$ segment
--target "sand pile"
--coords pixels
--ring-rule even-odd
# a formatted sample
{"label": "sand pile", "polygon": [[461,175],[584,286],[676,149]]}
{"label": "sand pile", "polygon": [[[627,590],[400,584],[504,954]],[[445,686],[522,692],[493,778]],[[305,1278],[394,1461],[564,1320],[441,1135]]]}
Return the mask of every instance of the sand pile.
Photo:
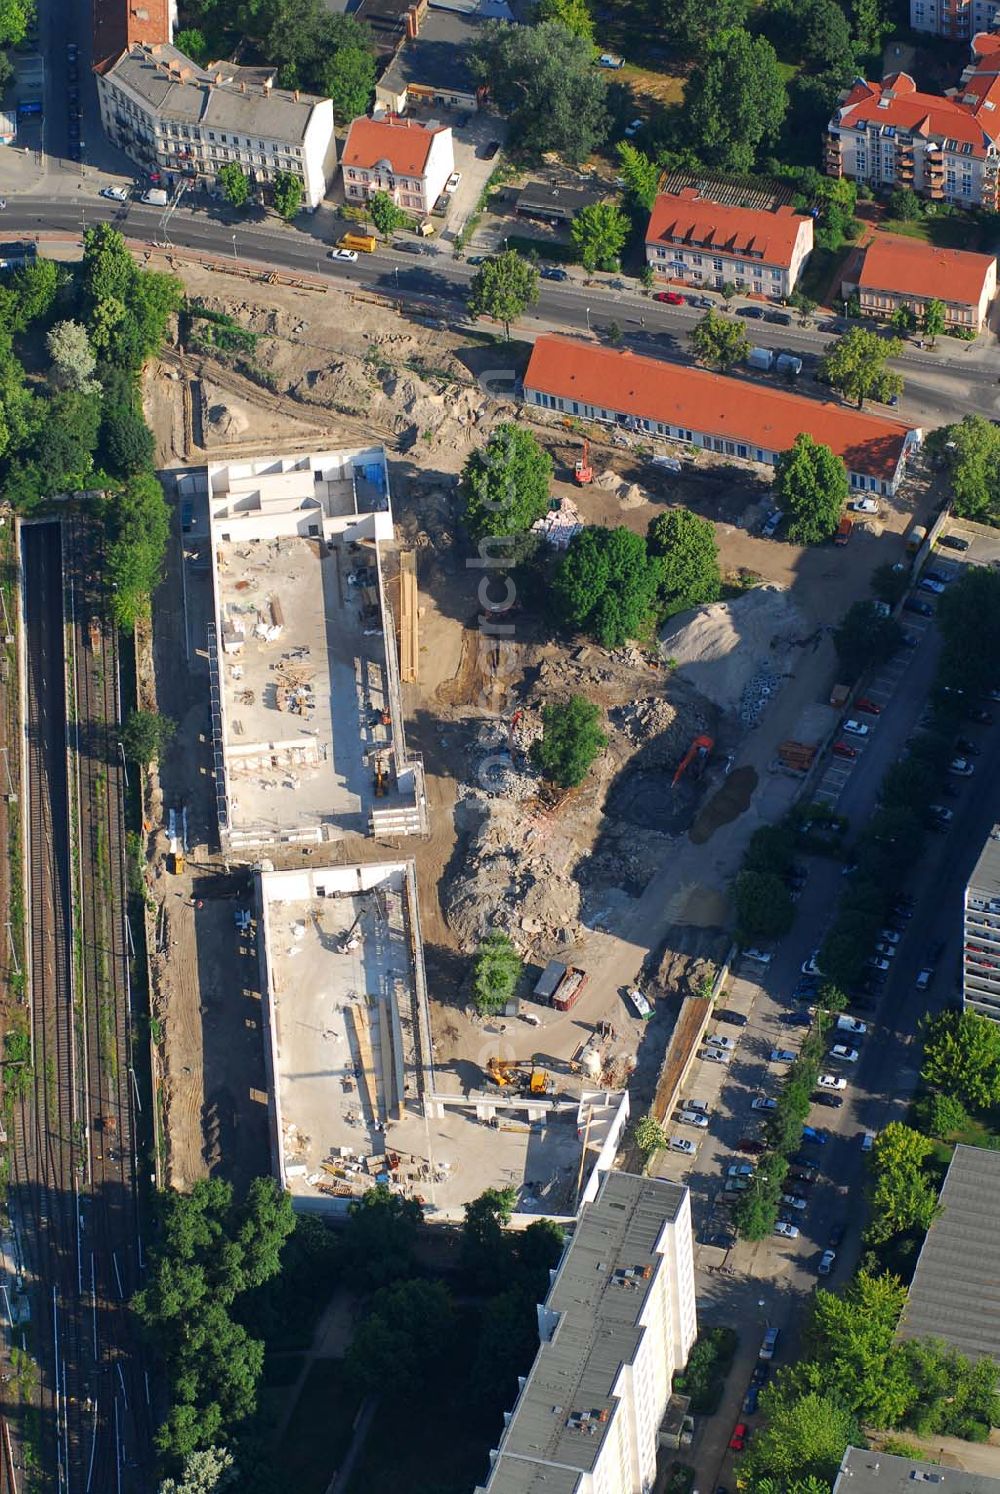
{"label": "sand pile", "polygon": [[675,662],[681,678],[724,711],[741,714],[746,724],[753,724],[764,705],[790,672],[791,650],[803,641],[810,629],[786,589],[761,586],[729,602],[714,604],[672,621],[661,634],[661,657]]}
{"label": "sand pile", "polygon": [[205,432],[217,441],[230,441],[238,439],[248,429],[249,423],[248,415],[244,410],[224,401],[207,403],[204,412]]}

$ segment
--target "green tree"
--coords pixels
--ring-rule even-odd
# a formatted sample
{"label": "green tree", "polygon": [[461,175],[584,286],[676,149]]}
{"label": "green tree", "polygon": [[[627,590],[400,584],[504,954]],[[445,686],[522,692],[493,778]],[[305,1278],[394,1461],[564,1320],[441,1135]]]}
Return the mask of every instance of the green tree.
{"label": "green tree", "polygon": [[626,185],[627,193],[636,206],[650,213],[656,200],[661,172],[658,165],[629,141],[624,139],[615,146],[619,160],[619,171]]}
{"label": "green tree", "polygon": [[221,1494],[225,1490],[233,1487],[239,1474],[233,1455],[224,1447],[210,1447],[203,1450],[189,1453],[185,1459],[179,1480],[168,1478],[160,1482],[158,1494]]}
{"label": "green tree", "polygon": [[717,601],[721,595],[721,579],[714,524],[684,508],[675,508],[654,518],[647,529],[647,552],[661,561],[659,600],[663,614],[668,617],[694,606]]}
{"label": "green tree", "polygon": [[808,1371],[796,1374],[797,1388],[826,1391],[859,1418],[883,1426],[897,1425],[906,1408],[908,1393],[895,1350],[895,1332],[906,1298],[906,1289],[896,1276],[862,1268],[841,1296],[821,1289],[816,1294],[807,1342]]}
{"label": "green tree", "polygon": [[409,222],[409,215],[397,206],[390,195],[384,191],[376,191],[369,200],[368,211],[376,227],[387,242],[395,232]]}
{"label": "green tree", "polygon": [[47,317],[53,308],[60,290],[65,282],[66,272],[64,267],[51,260],[38,258],[14,271],[10,284],[18,305],[14,331],[24,331],[31,322]]}
{"label": "green tree", "polygon": [[495,107],[510,120],[512,142],[527,153],[557,152],[574,165],[585,159],[607,137],[606,81],[594,63],[594,50],[588,39],[574,34],[558,21],[544,21],[530,28],[501,21],[486,22],[471,51],[470,62],[479,80],[489,85]]}
{"label": "green tree", "polygon": [[211,60],[209,46],[202,30],[195,27],[188,27],[177,32],[173,39],[174,47],[201,67]]}
{"label": "green tree", "polygon": [[872,1199],[872,1217],[866,1236],[874,1245],[883,1242],[897,1234],[914,1229],[926,1231],[938,1212],[936,1192],[923,1169],[933,1149],[932,1141],[901,1122],[892,1121],[876,1137],[871,1156],[873,1180]]}
{"label": "green tree", "polygon": [[543,735],[532,744],[532,759],[543,774],[562,788],[576,787],[585,778],[594,760],[607,744],[607,739],[601,729],[601,712],[599,707],[577,694],[564,704],[547,704],[543,710]]}
{"label": "green tree", "polygon": [[750,871],[772,873],[784,879],[791,870],[795,859],[796,838],[794,829],[785,821],[777,824],[760,826],[752,835],[743,858],[742,869]]}
{"label": "green tree", "polygon": [[870,586],[875,597],[893,607],[900,601],[909,589],[910,582],[907,567],[886,562],[876,568],[870,579]]}
{"label": "green tree", "polygon": [[764,37],[752,37],[748,31],[736,27],[716,32],[705,46],[703,58],[694,68],[685,90],[684,106],[689,140],[710,168],[745,173],[752,171],[762,149],[775,143],[788,105],[787,94],[774,48]]}
{"label": "green tree", "polygon": [[494,929],[485,934],[477,949],[473,966],[473,992],[476,1008],[480,1015],[485,1016],[502,1013],[515,994],[522,970],[522,961],[510,937],[500,930]]}
{"label": "green tree", "polygon": [[103,410],[100,434],[100,447],[105,464],[110,472],[121,478],[127,478],[151,465],[154,453],[154,439],[142,416],[126,405],[108,403],[106,398]]}
{"label": "green tree", "polygon": [[571,236],[585,268],[591,272],[597,269],[614,272],[619,266],[619,256],[629,233],[629,222],[625,215],[612,203],[603,202],[587,205],[578,212],[571,225]]}
{"label": "green tree", "polygon": [[143,709],[132,709],[126,719],[122,731],[122,742],[127,757],[144,768],[159,759],[173,736],[176,724],[172,719],[156,712]]}
{"label": "green tree", "polygon": [[993,688],[1000,673],[1000,573],[981,567],[968,567],[939,600],[938,623],[942,637],[941,675],[950,685],[972,692]]}
{"label": "green tree", "polygon": [[419,1203],[396,1194],[386,1184],[378,1184],[349,1204],[349,1224],[345,1238],[348,1258],[364,1285],[371,1287],[383,1286],[411,1272],[418,1231],[423,1215]]}
{"label": "green tree", "polygon": [[788,535],[794,542],[817,543],[829,538],[836,530],[850,488],[845,464],[828,446],[818,443],[803,431],[789,450],[779,455],[775,472],[774,493],[789,520]]}
{"label": "green tree", "polygon": [[176,277],[138,268],[120,232],[104,222],[84,231],[84,248],[79,285],[79,301],[91,343],[99,359],[121,368],[138,369],[149,354],[160,350],[169,317],[181,307],[184,289]]}
{"label": "green tree", "polygon": [[903,351],[900,338],[884,338],[877,332],[856,326],[830,346],[821,366],[823,377],[847,399],[856,400],[859,410],[870,397],[883,402],[902,392],[903,381],[900,375],[887,367],[887,360],[898,356]]}
{"label": "green tree", "polygon": [[873,602],[865,600],[853,604],[834,632],[834,641],[841,667],[841,678],[852,682],[868,669],[879,666],[892,657],[902,643],[902,629],[894,619],[881,614]]}
{"label": "green tree", "polygon": [[463,515],[465,526],[474,540],[483,542],[524,533],[548,511],[552,460],[528,429],[505,422],[496,427],[485,447],[477,448],[468,458],[462,472],[460,490],[465,506]]}
{"label": "green tree", "polygon": [[414,1279],[383,1288],[373,1297],[369,1314],[359,1325],[347,1356],[347,1366],[353,1378],[371,1393],[379,1393],[391,1382],[395,1396],[415,1398],[422,1392],[428,1373],[448,1351],[453,1313],[451,1295],[441,1281]]}
{"label": "green tree", "polygon": [[283,171],[276,174],[273,186],[273,200],[275,209],[284,220],[289,221],[295,218],[300,209],[302,200],[302,184],[299,177],[293,173]]}
{"label": "green tree", "polygon": [[944,451],[950,470],[954,512],[958,516],[992,524],[1000,521],[1000,429],[982,415],[965,415],[961,422],[946,428],[942,434],[945,439]]}
{"label": "green tree", "polygon": [[60,321],[53,326],[46,337],[46,347],[52,362],[51,376],[56,387],[75,390],[85,393],[93,393],[99,391],[99,385],[93,376],[97,360],[90,343],[86,328],[80,323],[73,321]]}
{"label": "green tree", "polygon": [[33,0],[0,0],[0,47],[16,47],[24,40],[30,23],[36,12]]}
{"label": "green tree", "polygon": [[912,306],[902,302],[893,312],[890,318],[890,324],[900,335],[906,335],[916,330],[917,318]]}
{"label": "green tree", "polygon": [[847,1446],[863,1444],[861,1430],[854,1416],[832,1397],[816,1392],[797,1395],[782,1381],[765,1390],[761,1397],[765,1420],[739,1461],[740,1480],[755,1488],[759,1476],[787,1480],[820,1479],[830,1486],[834,1482]]}
{"label": "green tree", "polygon": [[700,51],[721,32],[741,26],[745,23],[750,7],[747,0],[661,0],[660,8],[664,35],[683,52],[691,53]]}
{"label": "green tree", "polygon": [[[751,1187],[740,1195],[732,1212],[733,1221],[741,1238],[751,1241],[764,1239],[772,1234],[778,1218],[779,1208],[778,1188],[762,1180],[758,1174]],[[796,1124],[796,1133],[801,1133],[801,1121]]]}
{"label": "green tree", "polygon": [[639,1118],[635,1125],[634,1132],[634,1140],[640,1151],[647,1157],[667,1146],[668,1142],[667,1134],[653,1115],[647,1113]]}
{"label": "green tree", "polygon": [[954,1095],[933,1091],[926,1098],[922,1108],[922,1127],[933,1137],[946,1140],[965,1130],[969,1123],[969,1114],[964,1104]]}
{"label": "green tree", "polygon": [[890,195],[889,202],[889,213],[892,218],[902,222],[915,222],[923,218],[924,208],[922,200],[912,188],[904,187],[895,189]]}
{"label": "green tree", "polygon": [[771,873],[742,870],[736,877],[733,892],[736,915],[736,937],[742,944],[751,944],[758,940],[779,939],[789,931],[794,920],[794,907],[786,884],[777,876]]}
{"label": "green tree", "polygon": [[477,270],[471,281],[468,303],[470,314],[475,317],[486,316],[504,325],[506,340],[510,339],[510,324],[538,300],[538,269],[514,251],[506,252],[487,258]]}
{"label": "green tree", "polygon": [[948,1096],[967,1101],[979,1109],[987,1109],[1000,1102],[1000,1029],[995,1023],[972,1012],[947,1009],[931,1021],[928,1028],[922,1073],[924,1079],[942,1090]]}
{"label": "green tree", "polygon": [[613,529],[589,527],[574,536],[555,573],[550,591],[551,603],[556,617],[563,626],[591,633],[605,648],[613,648],[640,634],[652,615],[663,572],[660,558],[648,555],[644,539],[621,526]]}
{"label": "green tree", "polygon": [[594,22],[587,0],[537,0],[534,19],[536,24],[548,21],[560,23],[566,30],[592,44],[594,40]]}
{"label": "green tree", "polygon": [[219,168],[218,179],[226,200],[234,207],[241,208],[247,204],[250,194],[250,182],[239,162],[227,162]]}
{"label": "green tree", "polygon": [[936,343],[937,338],[945,331],[946,323],[946,310],[943,302],[933,297],[925,306],[921,324],[921,329],[924,335],[929,338],[932,348]]}
{"label": "green tree", "polygon": [[746,359],[750,353],[751,345],[743,323],[709,309],[693,330],[691,336],[692,344],[698,357],[704,362],[727,372],[736,364]]}
{"label": "green tree", "polygon": [[466,1206],[462,1232],[462,1255],[463,1265],[476,1287],[486,1292],[495,1292],[508,1276],[514,1253],[512,1241],[506,1230],[511,1220],[517,1201],[517,1190],[512,1187],[501,1189],[489,1188]]}
{"label": "green tree", "polygon": [[375,86],[376,76],[376,60],[370,46],[349,44],[338,48],[328,59],[322,69],[320,85],[333,104],[334,117],[341,123],[360,117],[367,112]]}
{"label": "green tree", "polygon": [[800,55],[811,69],[831,75],[833,79],[844,82],[849,78],[854,65],[854,49],[847,17],[835,0],[806,0],[805,4],[795,8],[796,39]]}
{"label": "green tree", "polygon": [[140,617],[148,615],[151,595],[159,581],[169,532],[169,515],[159,482],[151,471],[140,471],[113,497],[108,523],[107,573],[115,585],[114,610],[119,626],[130,629]]}

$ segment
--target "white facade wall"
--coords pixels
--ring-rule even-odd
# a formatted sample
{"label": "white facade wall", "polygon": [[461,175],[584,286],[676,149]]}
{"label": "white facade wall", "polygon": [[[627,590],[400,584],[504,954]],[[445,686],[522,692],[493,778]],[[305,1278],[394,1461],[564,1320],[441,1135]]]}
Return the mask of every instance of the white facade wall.
{"label": "white facade wall", "polygon": [[678,280],[718,288],[729,281],[752,293],[784,299],[794,290],[813,245],[813,224],[811,219],[802,218],[790,261],[787,265],[737,255],[724,251],[689,245],[646,243],[646,260],[657,275],[669,280]]}
{"label": "white facade wall", "polygon": [[995,147],[989,147],[986,161],[982,158],[942,149],[943,143],[912,136],[913,177],[904,179],[900,173],[900,138],[898,134],[886,135],[883,126],[872,123],[854,128],[846,125],[834,128],[831,134],[840,141],[840,174],[853,180],[866,182],[873,188],[891,190],[901,186],[910,186],[918,194],[927,196],[932,194],[931,162],[942,167],[938,177],[941,189],[935,193],[942,199],[966,207],[980,206],[989,199],[989,191],[984,192],[984,177],[989,159],[995,174],[1000,156]]}
{"label": "white facade wall", "polygon": [[949,38],[969,39],[979,32],[994,29],[1000,12],[1000,5],[989,0],[959,0],[910,0],[910,21],[913,29]]}
{"label": "white facade wall", "polygon": [[387,164],[367,168],[343,165],[342,169],[346,197],[356,201],[366,200],[379,191],[386,192],[400,208],[428,215],[442,192],[449,177],[455,169],[452,130],[448,128],[435,133],[432,137],[423,174],[419,176],[397,175]]}

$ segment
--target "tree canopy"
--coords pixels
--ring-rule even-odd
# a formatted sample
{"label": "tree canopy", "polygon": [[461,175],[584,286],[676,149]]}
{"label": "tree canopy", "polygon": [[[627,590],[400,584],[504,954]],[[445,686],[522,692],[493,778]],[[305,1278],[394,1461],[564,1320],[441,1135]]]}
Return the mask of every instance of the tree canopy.
{"label": "tree canopy", "polygon": [[872,1196],[872,1215],[866,1238],[875,1244],[886,1241],[894,1235],[915,1229],[925,1232],[938,1212],[937,1190],[923,1167],[933,1151],[931,1140],[901,1122],[888,1122],[876,1137],[871,1156],[873,1181]]}
{"label": "tree canopy", "polygon": [[736,934],[740,943],[749,944],[763,940],[779,939],[789,932],[794,920],[794,906],[787,886],[781,878],[773,873],[741,870],[735,879],[733,897],[736,915]]}
{"label": "tree canopy", "polygon": [[509,935],[495,928],[486,934],[477,948],[473,966],[473,996],[476,1008],[482,1017],[502,1013],[515,994],[522,970],[522,961]]}
{"label": "tree canopy", "polygon": [[299,212],[302,200],[302,185],[298,176],[290,172],[278,172],[275,177],[273,187],[273,196],[274,206],[279,215],[287,221],[292,220]]}
{"label": "tree canopy", "polygon": [[1000,573],[978,566],[969,566],[939,599],[937,619],[943,642],[941,665],[942,676],[953,687],[975,692],[993,688],[1000,680]]}
{"label": "tree canopy", "polygon": [[498,425],[486,445],[473,451],[463,468],[460,490],[464,503],[464,522],[472,538],[479,541],[522,534],[548,511],[552,460],[529,430],[512,422]]}
{"label": "tree canopy", "polygon": [[512,143],[533,155],[554,150],[573,164],[582,161],[605,139],[609,125],[606,103],[606,83],[601,71],[594,66],[594,49],[588,38],[575,34],[558,20],[544,20],[533,26],[521,26],[502,21],[487,21],[470,54],[470,62],[479,79],[489,85],[494,104],[510,121]]}
{"label": "tree canopy", "polygon": [[647,532],[647,552],[661,561],[661,576],[658,589],[658,598],[662,615],[669,617],[688,608],[719,600],[722,588],[714,524],[684,508],[675,508],[657,516],[650,522]]}
{"label": "tree canopy", "polygon": [[982,415],[970,414],[943,432],[946,442],[944,449],[950,472],[954,511],[957,515],[989,524],[1000,524],[1000,429]]}
{"label": "tree canopy", "polygon": [[122,730],[122,743],[127,758],[144,767],[159,759],[174,734],[176,723],[171,719],[155,711],[134,709],[129,712]]}
{"label": "tree canopy", "polygon": [[787,94],[774,48],[766,39],[736,26],[714,32],[705,44],[702,58],[692,72],[685,91],[684,104],[689,142],[706,164],[714,169],[742,173],[751,173],[762,151],[775,145],[787,107]]}
{"label": "tree canopy", "polygon": [[571,234],[583,264],[588,271],[599,269],[611,272],[619,268],[619,256],[628,236],[629,222],[620,209],[611,203],[594,203],[583,207],[576,215],[571,225]]}
{"label": "tree canopy", "polygon": [[656,199],[661,172],[657,163],[626,139],[616,145],[619,162],[619,169],[629,195],[638,208],[651,212]]}
{"label": "tree canopy", "polygon": [[639,634],[653,614],[663,572],[660,557],[649,555],[643,539],[624,527],[608,528],[588,527],[575,535],[556,570],[551,589],[551,602],[557,618],[564,626],[592,633],[604,647],[616,647]]}
{"label": "tree canopy", "polygon": [[562,24],[567,30],[592,44],[594,40],[594,22],[587,0],[537,0],[534,19],[536,23],[552,21]]}
{"label": "tree canopy", "polygon": [[241,165],[231,161],[221,165],[218,174],[218,180],[227,201],[233,206],[238,208],[246,205],[250,196],[250,182]]}
{"label": "tree canopy", "polygon": [[369,1311],[357,1330],[347,1356],[347,1367],[353,1378],[372,1393],[381,1392],[388,1383],[394,1387],[394,1395],[404,1400],[418,1393],[425,1377],[448,1352],[453,1311],[450,1293],[442,1281],[413,1279],[382,1288],[372,1298]]}
{"label": "tree canopy", "polygon": [[351,1202],[348,1209],[350,1222],[345,1238],[347,1253],[353,1268],[367,1287],[378,1287],[405,1276],[412,1270],[417,1234],[423,1215],[419,1203],[395,1193],[386,1184],[378,1184]]}
{"label": "tree canopy", "polygon": [[876,331],[856,326],[830,346],[821,366],[822,374],[831,386],[862,408],[866,398],[886,402],[903,391],[902,376],[887,367],[887,360],[900,355],[903,345],[899,338],[885,338]]}
{"label": "tree canopy", "polygon": [[691,339],[697,355],[703,362],[726,372],[749,355],[751,347],[743,322],[710,309],[692,330]]}
{"label": "tree canopy", "polygon": [[845,465],[828,447],[802,431],[789,451],[779,454],[775,472],[774,493],[788,520],[788,535],[794,542],[817,543],[829,538],[837,528],[849,490],[849,482]]}
{"label": "tree canopy", "polygon": [[841,667],[841,677],[851,683],[868,669],[886,663],[902,644],[902,629],[895,619],[883,615],[872,601],[863,600],[853,604],[835,630],[834,641]]}
{"label": "tree canopy", "polygon": [[0,0],[0,47],[16,47],[25,39],[31,18],[36,14],[34,0]]}
{"label": "tree canopy", "polygon": [[543,709],[543,734],[532,746],[532,758],[538,768],[550,779],[563,788],[571,788],[582,782],[594,760],[607,744],[607,739],[601,729],[601,712],[599,707],[579,695],[575,695],[565,704],[549,703]]}
{"label": "tree canopy", "polygon": [[782,1480],[815,1478],[827,1485],[834,1483],[846,1446],[864,1441],[856,1418],[833,1397],[815,1390],[799,1395],[780,1382],[764,1391],[761,1400],[766,1422],[757,1432],[739,1461],[740,1478],[756,1488],[758,1477],[770,1477]]}
{"label": "tree canopy", "polygon": [[1000,1103],[1000,1026],[974,1012],[946,1009],[932,1020],[927,1030],[922,1077],[950,1096],[984,1110]]}
{"label": "tree canopy", "polygon": [[409,215],[397,205],[388,193],[380,190],[374,193],[368,202],[368,210],[373,222],[385,240],[389,240],[395,232],[409,222]]}
{"label": "tree canopy", "polygon": [[510,336],[510,324],[538,299],[538,269],[512,250],[487,258],[477,270],[471,281],[468,302],[470,313],[474,316],[489,316],[493,321],[503,323],[507,340]]}

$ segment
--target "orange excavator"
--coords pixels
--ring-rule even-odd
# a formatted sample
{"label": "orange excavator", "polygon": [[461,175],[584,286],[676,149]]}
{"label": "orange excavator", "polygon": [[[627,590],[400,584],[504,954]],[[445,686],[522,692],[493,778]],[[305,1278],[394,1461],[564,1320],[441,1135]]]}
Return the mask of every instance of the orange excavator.
{"label": "orange excavator", "polygon": [[714,746],[714,739],[707,735],[700,735],[695,737],[676,770],[671,787],[675,789],[690,768],[692,779],[698,779],[702,775]]}
{"label": "orange excavator", "polygon": [[589,485],[593,480],[593,470],[590,464],[589,453],[589,440],[584,438],[582,457],[576,461],[574,469],[574,477],[578,485]]}

